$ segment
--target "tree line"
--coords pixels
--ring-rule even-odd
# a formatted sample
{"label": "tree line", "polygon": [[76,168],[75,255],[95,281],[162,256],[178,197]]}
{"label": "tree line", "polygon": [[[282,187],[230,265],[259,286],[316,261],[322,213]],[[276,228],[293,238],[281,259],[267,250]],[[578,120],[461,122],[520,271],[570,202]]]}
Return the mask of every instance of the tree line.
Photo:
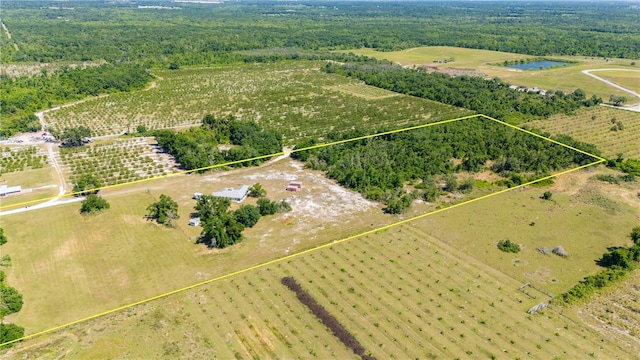
{"label": "tree line", "polygon": [[485,49],[541,56],[550,55],[576,55],[640,59],[640,43],[637,36],[640,31],[635,10],[627,3],[581,3],[433,2],[405,2],[399,3],[324,1],[302,1],[292,7],[290,3],[270,1],[245,3],[231,2],[213,6],[181,3],[176,10],[137,9],[137,3],[73,1],[65,2],[73,10],[51,7],[44,2],[4,1],[3,6],[3,20],[12,33],[12,40],[0,35],[0,59],[3,63],[26,62],[81,61],[103,59],[111,63],[134,61],[152,65],[199,65],[235,61],[237,51],[270,48],[334,49],[371,48],[387,51],[430,45]]}
{"label": "tree line", "polygon": [[[428,201],[435,201],[441,194],[454,191],[467,192],[473,188],[474,182],[472,178],[459,182],[456,175],[462,172],[471,174],[489,170],[501,175],[505,179],[495,184],[509,186],[518,185],[557,170],[574,165],[582,165],[595,161],[592,157],[485,119],[479,118],[459,121],[421,129],[396,133],[319,148],[291,153],[291,157],[305,162],[307,167],[323,171],[342,185],[359,192],[369,199],[386,203],[386,212],[397,213],[406,210],[415,198],[420,197]],[[367,135],[362,130],[356,130],[345,133],[328,133],[328,140],[337,141]],[[584,150],[599,153],[594,147],[564,136],[558,140]],[[306,139],[295,145],[299,149],[315,145],[318,141],[314,139]],[[407,191],[407,184],[413,185],[413,190]]]}
{"label": "tree line", "polygon": [[452,76],[440,73],[430,73],[421,68],[413,69],[407,69],[397,65],[379,64],[340,64],[331,62],[326,64],[324,70],[329,73],[336,73],[359,79],[370,85],[400,93],[415,96],[477,111],[492,117],[507,120],[519,121],[526,117],[546,117],[559,113],[572,113],[581,107],[588,107],[600,104],[602,99],[594,95],[588,99],[584,90],[578,89],[568,95],[561,91],[550,91],[543,95],[538,93],[525,92],[510,88],[508,84],[497,78],[489,79],[473,76]]}
{"label": "tree line", "polygon": [[[275,153],[282,151],[282,135],[274,130],[262,128],[253,121],[241,121],[232,116],[217,118],[211,115],[206,115],[201,126],[182,132],[176,132],[169,130],[158,130],[147,133],[155,136],[159,146],[163,148],[166,152],[174,156],[176,160],[184,169],[189,170],[204,168],[212,165],[242,160]],[[230,166],[248,166],[257,165],[266,159],[257,159]],[[230,147],[219,146],[231,144]]]}
{"label": "tree line", "polygon": [[[18,312],[22,309],[23,303],[23,296],[13,287],[9,286],[6,282],[6,274],[0,269],[0,343],[5,343],[24,337],[24,328],[18,325],[11,323],[4,323],[4,317],[11,314]],[[6,236],[2,228],[0,228],[0,247],[8,241]],[[6,255],[2,259],[3,264],[6,259],[11,259]]]}
{"label": "tree line", "polygon": [[50,73],[43,72],[41,75],[17,78],[13,79],[5,75],[0,75],[0,115],[2,119],[0,127],[0,136],[10,136],[17,132],[27,132],[40,130],[41,126],[37,118],[33,113],[60,103],[83,98],[87,96],[96,96],[100,94],[130,91],[144,88],[153,77],[142,66],[131,64],[120,64],[116,65],[107,64],[96,67],[80,68],[73,69],[67,66]]}

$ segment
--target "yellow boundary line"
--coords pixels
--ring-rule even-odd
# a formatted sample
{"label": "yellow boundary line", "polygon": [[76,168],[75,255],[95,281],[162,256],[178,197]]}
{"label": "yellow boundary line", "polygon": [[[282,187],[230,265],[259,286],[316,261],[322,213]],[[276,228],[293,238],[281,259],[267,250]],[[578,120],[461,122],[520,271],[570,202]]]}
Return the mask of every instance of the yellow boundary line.
{"label": "yellow boundary line", "polygon": [[[430,123],[399,129],[368,135],[348,139],[306,147],[285,152],[279,152],[271,154],[258,156],[246,159],[240,160],[189,170],[148,178],[136,180],[124,183],[111,185],[93,189],[90,191],[97,191],[119,187],[127,185],[161,179],[173,176],[181,175],[233,165],[251,161],[264,159],[297,152],[314,149],[361,140],[407,131],[419,129],[467,119],[480,117],[479,113],[467,116]],[[50,200],[73,196],[81,194],[83,192],[74,192],[59,196],[55,196],[2,206],[0,206],[0,210],[36,203],[43,202]]]}
{"label": "yellow boundary line", "polygon": [[[440,209],[416,216],[387,225],[350,236],[276,259],[265,262],[210,279],[181,288],[106,311],[32,334],[4,343],[0,343],[0,347],[39,336],[77,324],[159,299],[244,273],[258,269],[322,249],[404,224],[449,210],[507,192],[573,172],[578,170],[605,162],[605,159],[523,129],[518,127],[484,115],[474,115],[422,125],[370,135],[299,149],[301,151],[354,141],[410,130],[476,117],[482,117],[524,132],[592,157],[596,159],[596,161],[519,185],[475,198]],[[274,155],[269,155],[225,164],[220,166],[269,157]],[[197,169],[188,172],[201,170]],[[208,169],[213,167],[202,168]]]}

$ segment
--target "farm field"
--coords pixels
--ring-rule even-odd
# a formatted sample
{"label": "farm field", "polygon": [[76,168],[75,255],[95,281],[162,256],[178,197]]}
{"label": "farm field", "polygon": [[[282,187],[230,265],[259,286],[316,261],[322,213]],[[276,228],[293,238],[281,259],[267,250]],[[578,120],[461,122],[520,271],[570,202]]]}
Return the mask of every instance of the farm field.
{"label": "farm field", "polygon": [[216,116],[232,115],[247,120],[254,120],[262,126],[277,129],[289,140],[307,136],[322,136],[332,130],[339,131],[363,127],[374,129],[382,127],[396,128],[466,115],[469,111],[418,98],[384,92],[338,75],[326,74],[319,69],[325,62],[298,61],[269,64],[255,64],[186,69],[173,71],[163,70],[154,71],[158,78],[153,86],[145,90],[99,97],[44,113],[44,119],[50,126],[60,129],[81,125],[90,127],[94,136],[112,135],[135,131],[139,125],[152,129],[199,125],[203,116],[210,113]]}
{"label": "farm field", "polygon": [[[436,66],[440,69],[454,69],[485,74],[489,78],[498,77],[504,81],[513,85],[533,87],[549,90],[559,90],[567,92],[571,92],[578,88],[583,89],[590,97],[593,93],[607,101],[612,94],[623,96],[628,94],[581,73],[582,70],[605,68],[636,69],[637,68],[629,65],[632,60],[622,59],[609,59],[585,57],[551,56],[547,58],[564,59],[580,62],[569,66],[544,70],[524,71],[489,64],[501,63],[506,60],[515,60],[531,58],[535,58],[534,56],[493,51],[439,46],[423,47],[391,52],[379,52],[372,49],[362,49],[348,50],[356,54],[390,60],[405,66],[422,65]],[[435,61],[452,59],[454,60],[446,63],[435,63]],[[637,102],[636,98],[631,102]]]}
{"label": "farm field", "polygon": [[[23,311],[8,318],[20,323],[32,333],[233,271],[394,222],[397,218],[382,213],[379,206],[326,180],[321,173],[303,169],[295,160],[281,160],[259,169],[248,168],[202,175],[181,175],[103,191],[112,206],[110,210],[95,217],[79,216],[77,203],[41,210],[36,218],[29,214],[8,216],[3,220],[7,236],[13,239],[42,239],[36,242],[10,241],[2,249],[12,254],[13,266],[6,272],[10,281],[19,285],[25,299]],[[607,200],[604,195],[615,192],[593,184],[588,179],[595,173],[583,172],[548,188],[554,192],[554,203],[537,199],[544,188],[533,187],[522,191],[511,192],[417,221],[403,228],[405,232],[417,231],[448,246],[452,246],[505,273],[516,283],[530,282],[543,291],[536,294],[536,301],[548,300],[544,292],[560,293],[584,276],[597,270],[594,262],[607,246],[618,245],[639,215],[637,203],[624,204],[620,198],[639,189],[620,190],[619,198]],[[203,245],[193,245],[200,229],[186,226],[194,202],[190,198],[193,192],[256,182],[262,183],[271,199],[289,198],[294,212],[264,219],[246,232],[247,240],[232,248],[221,250],[207,250]],[[162,192],[179,201],[181,218],[176,229],[162,228],[144,219],[145,209]],[[533,249],[541,239],[544,246],[554,247],[559,240],[571,254],[569,259],[542,256]],[[524,251],[518,256],[508,256],[496,250],[495,241],[507,237],[524,245]],[[302,180],[306,189],[292,196],[283,187],[292,179]],[[619,233],[620,237],[609,236],[584,246],[584,238]],[[558,234],[553,231],[566,225],[570,225],[568,231]],[[577,197],[568,196],[576,189],[582,189]],[[486,207],[503,211],[486,212]],[[536,222],[535,229],[529,225],[531,219]],[[59,308],[72,309],[62,313]]]}
{"label": "farm field", "polygon": [[549,309],[532,316],[526,314],[525,310],[539,301],[517,290],[521,283],[413,227],[404,225],[378,234],[372,234],[203,286],[76,325],[17,345],[4,356],[8,359],[49,358],[114,358],[131,357],[173,358],[177,357],[200,358],[353,358],[354,354],[338,341],[280,281],[282,276],[292,276],[364,346],[365,352],[379,359],[408,358],[513,358],[522,357],[545,358],[628,358],[632,352],[617,345],[586,326],[575,322]]}
{"label": "farm field", "polygon": [[[640,113],[600,106],[593,108],[580,110],[574,115],[561,114],[552,116],[548,119],[534,121],[526,123],[527,127],[538,129],[555,134],[568,134],[577,140],[593,144],[607,157],[616,157],[620,152],[626,158],[640,159],[640,147],[637,142],[640,137]],[[618,130],[615,122],[621,122],[624,130]],[[611,130],[616,125],[616,131]]]}
{"label": "farm field", "polygon": [[45,146],[7,146],[0,148],[2,156],[0,159],[0,185],[15,186],[20,185],[22,188],[22,193],[9,195],[0,200],[0,206],[6,206],[23,202],[45,198],[53,196],[58,193],[59,181],[53,168],[50,164]]}
{"label": "farm field", "polygon": [[153,138],[133,138],[129,139],[100,141],[97,143],[75,148],[61,148],[59,154],[63,168],[67,175],[69,184],[73,184],[76,180],[85,175],[91,175],[98,179],[103,186],[118,184],[170,174],[179,170],[172,156],[160,152]]}

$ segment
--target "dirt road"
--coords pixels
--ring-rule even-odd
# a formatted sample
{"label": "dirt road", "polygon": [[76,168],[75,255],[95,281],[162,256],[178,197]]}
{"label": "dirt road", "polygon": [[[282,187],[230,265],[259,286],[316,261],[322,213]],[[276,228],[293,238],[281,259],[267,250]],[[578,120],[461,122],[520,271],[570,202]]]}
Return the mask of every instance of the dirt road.
{"label": "dirt road", "polygon": [[[640,72],[640,70],[620,69],[593,69],[591,70],[583,70],[582,73],[598,80],[618,89],[627,93],[635,97],[640,99],[640,94],[636,92],[623,87],[610,81],[593,74],[591,72],[606,71],[623,71]],[[623,109],[640,112],[640,103],[632,106],[622,108]]]}

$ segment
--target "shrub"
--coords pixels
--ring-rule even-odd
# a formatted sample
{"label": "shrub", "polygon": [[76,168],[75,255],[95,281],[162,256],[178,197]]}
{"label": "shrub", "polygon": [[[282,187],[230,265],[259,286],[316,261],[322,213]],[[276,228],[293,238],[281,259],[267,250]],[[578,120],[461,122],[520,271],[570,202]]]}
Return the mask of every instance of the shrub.
{"label": "shrub", "polygon": [[540,197],[541,199],[550,201],[552,198],[552,193],[549,191],[545,191]]}
{"label": "shrub", "polygon": [[519,245],[515,243],[510,241],[509,239],[498,241],[497,248],[504,252],[517,253],[521,250]]}

